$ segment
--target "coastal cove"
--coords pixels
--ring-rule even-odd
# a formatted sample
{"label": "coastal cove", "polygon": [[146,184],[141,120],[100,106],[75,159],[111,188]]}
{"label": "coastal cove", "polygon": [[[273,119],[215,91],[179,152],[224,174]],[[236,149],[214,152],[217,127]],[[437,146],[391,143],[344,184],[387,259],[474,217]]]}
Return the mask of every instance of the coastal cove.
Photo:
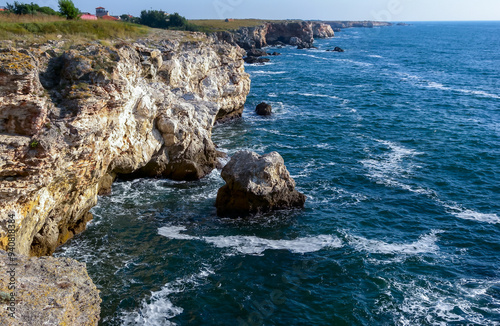
{"label": "coastal cove", "polygon": [[[198,181],[180,181],[140,178],[132,181],[118,180],[113,184],[111,195],[100,197],[88,228],[57,249],[54,257],[68,257],[86,263],[88,274],[101,292],[101,325],[448,325],[500,325],[500,171],[500,110],[500,66],[498,22],[446,22],[375,28],[350,28],[336,34],[334,38],[314,41],[317,49],[300,50],[290,46],[264,49],[282,53],[264,65],[244,65],[252,82],[241,119],[214,126],[211,137],[218,150],[231,155],[244,148],[261,154],[278,150],[300,191],[308,197],[304,209],[269,213],[252,220],[218,219],[214,205],[217,190],[224,184],[217,169]],[[261,100],[273,105],[272,117],[255,116],[254,109]],[[346,49],[344,53],[326,52],[336,46]]]}

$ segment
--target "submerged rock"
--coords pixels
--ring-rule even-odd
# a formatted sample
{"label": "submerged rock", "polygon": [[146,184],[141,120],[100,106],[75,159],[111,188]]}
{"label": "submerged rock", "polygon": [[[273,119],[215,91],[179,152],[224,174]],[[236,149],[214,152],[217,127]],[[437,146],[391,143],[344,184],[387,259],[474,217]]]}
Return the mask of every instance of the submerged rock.
{"label": "submerged rock", "polygon": [[248,151],[240,151],[233,155],[228,163],[223,169],[221,175],[226,182],[224,186],[219,189],[216,200],[217,214],[222,217],[226,216],[235,217],[281,209],[287,209],[297,207],[303,207],[306,199],[305,195],[295,190],[295,182],[290,176],[284,164],[284,160],[279,153],[273,152],[261,156],[254,152]]}
{"label": "submerged rock", "polygon": [[[8,326],[27,325],[70,325],[74,326],[97,325],[100,317],[100,301],[99,292],[87,273],[85,265],[70,258],[56,258],[50,257],[32,258],[22,255],[9,256],[7,252],[0,250],[0,267],[2,271],[2,277],[0,277],[0,292],[2,296],[0,304],[0,324]],[[15,289],[10,289],[6,271],[11,268],[13,263],[18,265],[14,266],[15,278]],[[13,319],[9,314],[13,310],[7,310],[8,306],[15,309]],[[11,290],[16,296],[12,296],[14,305],[6,298],[11,296]]]}
{"label": "submerged rock", "polygon": [[263,102],[259,104],[258,104],[255,111],[258,115],[262,115],[267,116],[272,114],[272,107],[270,104]]}

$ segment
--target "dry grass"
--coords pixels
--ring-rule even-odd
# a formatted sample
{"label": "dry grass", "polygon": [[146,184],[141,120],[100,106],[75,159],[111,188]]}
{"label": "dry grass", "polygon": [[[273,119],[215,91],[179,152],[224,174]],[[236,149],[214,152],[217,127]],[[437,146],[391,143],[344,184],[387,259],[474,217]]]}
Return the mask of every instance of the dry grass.
{"label": "dry grass", "polygon": [[255,19],[236,19],[233,21],[226,22],[223,20],[190,20],[189,22],[201,27],[205,31],[209,32],[234,30],[238,29],[242,27],[251,27],[261,25],[267,22],[276,22],[274,21]]}
{"label": "dry grass", "polygon": [[5,23],[46,23],[60,21],[65,21],[66,19],[62,17],[58,16],[50,15],[39,14],[35,15],[19,15],[8,13],[2,13],[0,16],[0,24]]}
{"label": "dry grass", "polygon": [[0,15],[0,40],[25,40],[29,42],[33,41],[39,43],[51,39],[64,38],[76,41],[97,40],[122,39],[131,39],[146,35],[150,31],[149,27],[122,22],[97,20],[99,21],[88,21],[80,20],[70,21],[54,16],[36,16],[26,15],[22,16],[10,15]]}

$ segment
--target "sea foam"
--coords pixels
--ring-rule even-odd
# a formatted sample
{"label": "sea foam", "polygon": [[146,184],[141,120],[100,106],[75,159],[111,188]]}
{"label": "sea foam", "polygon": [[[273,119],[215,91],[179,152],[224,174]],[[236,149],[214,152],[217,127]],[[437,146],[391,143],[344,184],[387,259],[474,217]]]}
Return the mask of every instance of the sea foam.
{"label": "sea foam", "polygon": [[260,255],[266,250],[288,250],[294,253],[304,253],[315,252],[325,248],[338,248],[342,247],[342,241],[337,237],[330,235],[321,235],[298,238],[291,240],[276,240],[266,239],[254,236],[214,236],[209,237],[205,236],[197,237],[184,234],[186,228],[182,226],[166,226],[159,229],[158,232],[161,235],[171,239],[186,240],[197,240],[206,242],[218,248],[229,248],[240,254],[256,255]]}

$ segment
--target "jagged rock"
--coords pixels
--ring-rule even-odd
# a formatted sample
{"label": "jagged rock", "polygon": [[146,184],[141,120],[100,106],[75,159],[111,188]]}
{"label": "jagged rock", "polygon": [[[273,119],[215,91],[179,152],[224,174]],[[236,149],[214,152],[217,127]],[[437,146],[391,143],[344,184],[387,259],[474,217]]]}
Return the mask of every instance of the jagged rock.
{"label": "jagged rock", "polygon": [[[0,300],[0,324],[7,326],[30,325],[63,325],[86,326],[97,325],[100,318],[100,301],[99,292],[87,273],[85,264],[69,258],[56,258],[50,257],[32,258],[22,255],[9,256],[6,251],[0,250],[0,267],[2,275],[0,279],[0,291],[10,297],[10,293],[14,292],[13,300],[14,318],[9,315],[10,300]],[[15,282],[14,283],[15,289],[9,289],[9,279],[7,271],[14,267]],[[17,263],[17,266],[8,266],[13,263]]]}
{"label": "jagged rock", "polygon": [[268,55],[266,51],[259,49],[252,49],[247,51],[247,56],[252,57],[257,57],[266,56]]}
{"label": "jagged rock", "polygon": [[258,104],[255,110],[256,114],[259,115],[267,116],[272,114],[272,107],[271,105],[264,102]]}
{"label": "jagged rock", "polygon": [[264,23],[263,25],[251,27],[243,27],[231,33],[233,35],[228,35],[229,32],[219,32],[215,34],[218,39],[234,44],[238,45],[246,50],[259,49],[268,45],[283,46],[287,44],[296,45],[300,44],[304,48],[311,48],[314,40],[313,35],[313,23],[304,21],[297,22],[286,22]]}
{"label": "jagged rock", "polygon": [[279,209],[287,209],[297,207],[303,207],[306,199],[305,195],[295,190],[295,182],[290,176],[284,164],[283,158],[276,151],[262,156],[250,151],[240,151],[233,155],[231,159],[223,169],[221,175],[227,184],[219,189],[216,200],[217,214],[221,216],[237,217]]}
{"label": "jagged rock", "polygon": [[269,58],[255,57],[247,57],[243,59],[245,60],[244,61],[249,64],[262,64],[270,61],[270,59]]}
{"label": "jagged rock", "polygon": [[74,46],[69,50],[57,49],[52,56],[33,46],[20,51],[14,48],[0,49],[0,249],[5,249],[7,244],[6,220],[11,212],[16,218],[16,251],[26,255],[49,255],[61,244],[83,229],[92,216],[88,211],[97,203],[97,195],[109,193],[113,176],[126,174],[135,177],[164,177],[182,180],[198,179],[209,173],[217,165],[217,152],[211,138],[211,132],[214,122],[241,116],[250,85],[249,75],[244,72],[243,50],[199,33],[189,34],[190,42],[183,42],[184,32],[162,31],[160,37],[129,44],[123,42],[113,48],[94,43]]}
{"label": "jagged rock", "polygon": [[331,51],[336,52],[344,52],[344,50],[343,49],[339,47],[336,47]]}
{"label": "jagged rock", "polygon": [[334,32],[331,26],[327,24],[321,23],[313,23],[312,25],[313,33],[313,37],[316,38],[329,38],[334,37]]}
{"label": "jagged rock", "polygon": [[281,55],[281,53],[275,52],[271,52],[273,53],[268,52],[267,54],[271,56],[276,56]]}

